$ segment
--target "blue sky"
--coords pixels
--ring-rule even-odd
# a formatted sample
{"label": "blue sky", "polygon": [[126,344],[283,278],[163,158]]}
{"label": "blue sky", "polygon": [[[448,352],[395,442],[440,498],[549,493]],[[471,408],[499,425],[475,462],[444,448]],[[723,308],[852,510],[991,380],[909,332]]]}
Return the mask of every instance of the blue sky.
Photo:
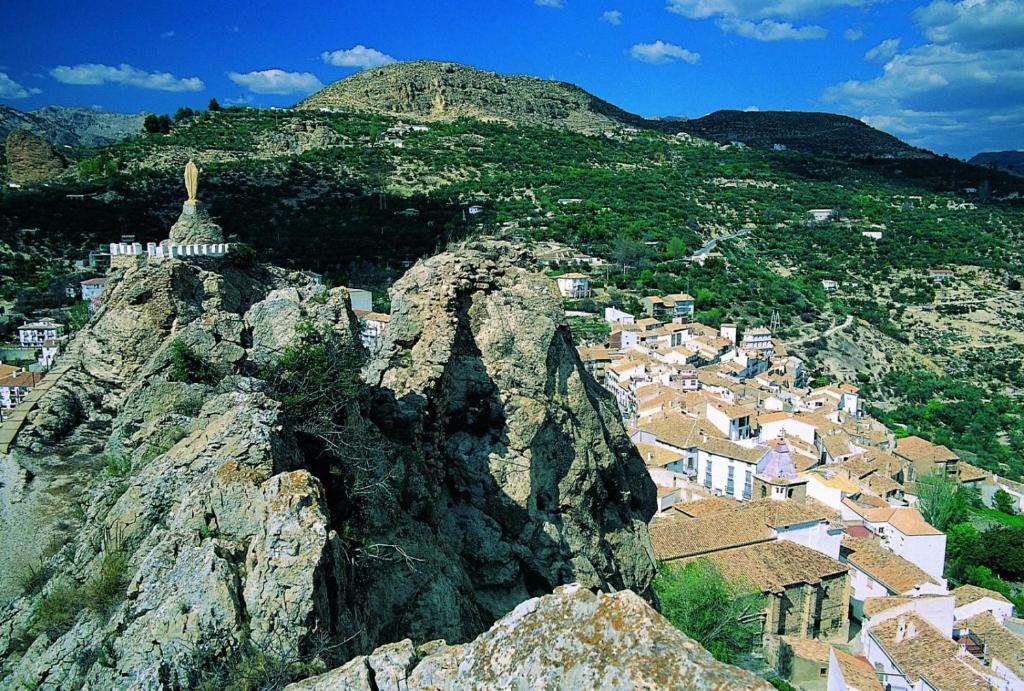
{"label": "blue sky", "polygon": [[853,115],[911,142],[944,153],[966,157],[980,150],[1024,148],[1024,0],[484,0],[313,2],[79,2],[56,0],[40,3],[6,2],[0,10],[0,102],[23,110],[49,104],[90,106],[112,111],[172,111],[180,105],[204,106],[209,99],[265,106],[290,104],[320,86],[367,67],[393,60],[442,59],[505,73],[521,73],[573,82],[625,109],[645,115],[702,115],[720,108],[823,110]]}

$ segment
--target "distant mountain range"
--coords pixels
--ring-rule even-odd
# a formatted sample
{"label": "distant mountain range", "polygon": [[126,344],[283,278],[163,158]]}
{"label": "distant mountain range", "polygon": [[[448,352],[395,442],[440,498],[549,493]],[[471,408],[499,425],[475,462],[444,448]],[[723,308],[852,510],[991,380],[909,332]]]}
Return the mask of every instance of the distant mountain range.
{"label": "distant mountain range", "polygon": [[1006,150],[1008,151],[987,152],[983,152],[976,155],[969,160],[969,163],[982,166],[992,166],[1019,175],[1024,175],[1024,151],[1016,150]]}
{"label": "distant mountain range", "polygon": [[649,119],[628,112],[572,84],[519,75],[502,75],[448,62],[418,61],[388,65],[363,71],[325,87],[296,105],[301,109],[347,109],[426,120],[443,121],[468,117],[514,124],[555,127],[588,132],[597,132],[623,126],[689,134],[721,143],[739,141],[749,146],[770,148],[776,144],[804,152],[856,158],[874,157],[929,158],[934,154],[914,147],[850,117],[825,113],[762,111],[757,112],[719,111],[695,120],[676,117]]}
{"label": "distant mountain range", "polygon": [[100,146],[117,142],[141,132],[145,113],[133,114],[109,113],[86,108],[50,106],[27,112],[0,105],[0,145],[12,130],[27,130],[45,138],[56,146]]}

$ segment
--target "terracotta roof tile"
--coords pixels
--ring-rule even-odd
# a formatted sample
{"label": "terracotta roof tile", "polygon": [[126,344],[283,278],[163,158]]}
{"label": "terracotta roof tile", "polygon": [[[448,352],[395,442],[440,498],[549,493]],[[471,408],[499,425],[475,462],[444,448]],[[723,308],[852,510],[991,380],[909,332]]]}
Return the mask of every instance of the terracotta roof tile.
{"label": "terracotta roof tile", "polygon": [[877,640],[912,684],[916,684],[923,676],[929,685],[937,691],[960,691],[989,690],[991,686],[983,675],[983,667],[971,656],[960,656],[958,644],[949,639],[916,614],[908,613],[891,619],[871,628],[869,634]]}
{"label": "terracotta roof tile", "polygon": [[938,585],[938,582],[914,564],[885,549],[876,540],[869,538],[855,538],[845,537],[842,542],[842,551],[847,561],[887,588],[894,593],[902,594],[911,591],[917,586],[923,584]]}

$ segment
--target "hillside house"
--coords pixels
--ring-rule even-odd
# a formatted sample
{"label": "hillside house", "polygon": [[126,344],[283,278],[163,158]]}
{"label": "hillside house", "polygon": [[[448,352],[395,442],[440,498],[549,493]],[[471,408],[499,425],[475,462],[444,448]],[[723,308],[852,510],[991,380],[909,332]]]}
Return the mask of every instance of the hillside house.
{"label": "hillside house", "polygon": [[1012,632],[988,611],[963,620],[958,620],[954,633],[956,642],[978,659],[987,673],[994,675],[1005,682],[1010,690],[1024,689],[1024,637]]}
{"label": "hillside house", "polygon": [[964,653],[960,646],[914,612],[890,619],[868,631],[864,648],[864,655],[888,689],[943,691],[987,691],[994,688],[1007,689],[1007,685],[991,674],[972,656]]}
{"label": "hillside house", "polygon": [[848,537],[843,539],[839,560],[852,567],[850,604],[853,615],[862,620],[865,600],[872,597],[899,596],[915,597],[928,594],[943,594],[947,592],[944,580],[932,578],[920,568],[885,548],[873,537]]}
{"label": "hillside house", "polygon": [[823,289],[827,292],[834,292],[838,290],[839,286],[838,282],[834,280],[830,279],[823,279],[822,282]]}
{"label": "hillside house", "polygon": [[30,322],[18,327],[18,337],[20,345],[24,347],[41,347],[45,341],[56,339],[62,336],[64,327],[51,319],[46,318],[35,322]]}
{"label": "hillside house", "polygon": [[58,339],[51,339],[44,341],[41,347],[38,362],[43,369],[48,369],[53,366],[57,357],[63,350],[66,344],[67,337],[63,337]]}
{"label": "hillside house", "polygon": [[11,409],[23,402],[27,395],[38,382],[40,378],[39,373],[18,370],[5,376],[0,377],[0,408]]}
{"label": "hillside house", "polygon": [[935,281],[943,282],[951,280],[955,277],[955,271],[948,269],[929,269],[929,278]]}
{"label": "hillside house", "polygon": [[832,209],[823,208],[819,209],[812,209],[807,212],[810,217],[810,220],[817,223],[824,222],[831,220],[835,217],[835,211]]}
{"label": "hillside house", "polygon": [[565,298],[578,299],[590,297],[590,292],[589,277],[580,273],[567,273],[555,278],[560,295]]}
{"label": "hillside house", "polygon": [[859,517],[859,524],[876,536],[880,545],[919,568],[937,581],[943,579],[946,547],[946,535],[927,523],[917,509],[910,507],[877,507],[863,505],[847,497],[843,502],[844,506]]}
{"label": "hillside house", "polygon": [[354,288],[346,288],[349,298],[351,308],[355,311],[371,312],[373,308],[372,305],[372,294],[369,290]]}
{"label": "hillside house", "polygon": [[81,299],[85,301],[92,301],[98,298],[102,294],[106,287],[107,279],[102,277],[89,279],[80,282],[81,294]]}
{"label": "hillside house", "polygon": [[963,621],[986,612],[994,616],[996,620],[1002,623],[1009,617],[1014,616],[1015,606],[1001,593],[974,585],[966,584],[953,590],[952,593],[955,599],[953,614],[956,621]]}
{"label": "hillside house", "polygon": [[607,323],[612,324],[635,324],[635,316],[631,314],[613,307],[606,307],[604,313],[604,318]]}
{"label": "hillside house", "polygon": [[358,318],[361,325],[361,342],[365,348],[372,351],[390,320],[390,315],[376,312],[366,312],[353,310]]}
{"label": "hillside house", "polygon": [[762,327],[754,327],[744,332],[742,342],[740,347],[745,350],[755,350],[770,354],[774,349],[771,332],[768,328]]}
{"label": "hillside house", "polygon": [[942,445],[937,445],[917,436],[910,436],[898,440],[893,454],[903,462],[904,468],[903,481],[915,481],[931,473],[936,472],[942,473],[953,479],[957,479],[959,458],[954,452]]}
{"label": "hillside house", "polygon": [[483,214],[484,210],[483,206],[477,205],[472,205],[468,207],[468,211],[469,215],[476,215]]}

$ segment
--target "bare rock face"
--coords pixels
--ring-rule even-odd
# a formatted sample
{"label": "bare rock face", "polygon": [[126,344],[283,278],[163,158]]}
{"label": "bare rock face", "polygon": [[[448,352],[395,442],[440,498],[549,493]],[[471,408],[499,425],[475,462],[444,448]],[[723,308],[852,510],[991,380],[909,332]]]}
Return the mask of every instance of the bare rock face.
{"label": "bare rock face", "polygon": [[463,689],[677,689],[689,691],[739,689],[773,689],[770,684],[748,672],[716,661],[707,651],[679,631],[634,593],[624,590],[611,595],[597,594],[576,584],[558,587],[553,594],[525,601],[470,644],[449,646],[439,642],[421,647],[422,657],[408,641],[381,648],[368,656],[356,658],[334,671],[288,686],[286,691],[356,691],[377,689],[381,691]]}
{"label": "bare rock face", "polygon": [[[11,455],[0,459],[0,515],[36,516],[30,535],[64,535],[44,562],[47,576],[0,611],[0,687],[155,689],[231,686],[218,670],[238,675],[262,655],[266,665],[286,660],[287,681],[373,650],[346,667],[365,686],[395,687],[410,675],[418,650],[407,640],[468,642],[526,600],[573,581],[606,592],[628,588],[645,594],[655,568],[646,523],[655,510],[655,490],[607,395],[582,368],[549,281],[520,267],[527,257],[509,243],[474,243],[418,264],[393,288],[393,318],[375,359],[366,362],[345,288],[327,289],[281,269],[202,258],[163,260],[112,273],[104,303],[63,355],[70,368],[30,412]],[[318,381],[292,369],[301,389],[276,388],[282,353],[299,351],[313,332],[321,339],[308,362],[320,362],[316,353],[338,353],[339,368],[325,370],[345,388],[325,390],[347,400],[345,410],[312,406],[313,427],[294,410],[319,394]],[[5,576],[24,541],[6,524],[0,530],[0,575]],[[193,378],[179,373],[183,347],[217,375]],[[438,658],[419,673],[449,685],[448,658]],[[324,641],[331,652],[309,656]],[[580,682],[602,677],[580,671]],[[4,512],[16,500],[21,513]]]}
{"label": "bare rock face", "polygon": [[507,243],[481,241],[418,263],[392,289],[392,319],[373,361],[365,368],[365,380],[378,389],[377,424],[423,451],[424,484],[417,502],[447,506],[438,528],[443,538],[460,556],[473,582],[476,606],[493,617],[501,616],[520,600],[572,581],[603,589],[630,588],[644,593],[653,575],[654,561],[646,526],[655,509],[655,490],[642,461],[624,431],[609,395],[584,371],[572,343],[562,309],[549,280],[524,269],[522,251]]}
{"label": "bare rock face", "polygon": [[15,183],[24,184],[46,180],[62,172],[67,167],[67,162],[47,140],[30,132],[18,129],[11,131],[6,140],[5,147],[7,163],[7,176]]}

